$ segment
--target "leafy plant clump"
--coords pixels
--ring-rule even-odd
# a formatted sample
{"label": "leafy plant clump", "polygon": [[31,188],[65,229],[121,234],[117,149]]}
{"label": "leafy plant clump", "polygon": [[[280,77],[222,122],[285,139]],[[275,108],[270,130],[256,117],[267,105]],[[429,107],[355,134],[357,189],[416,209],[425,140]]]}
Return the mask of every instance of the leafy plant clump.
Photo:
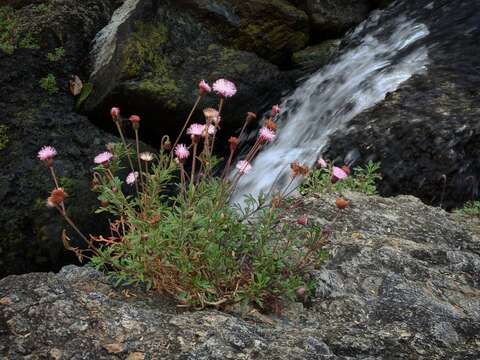
{"label": "leafy plant clump", "polygon": [[[347,190],[363,193],[367,195],[377,195],[376,182],[382,179],[380,172],[381,164],[370,161],[363,167],[357,167],[353,169],[353,173],[349,176],[351,170],[347,167],[339,168],[327,163],[321,159],[317,165],[317,169],[313,171],[302,185],[300,191],[302,194],[315,193],[341,192]],[[345,173],[345,176],[340,175],[337,177],[334,176],[339,172],[340,174]]]}
{"label": "leafy plant clump", "polygon": [[61,60],[64,56],[65,55],[65,51],[63,47],[58,47],[60,48],[55,48],[53,51],[48,53],[47,55],[47,59],[52,62],[56,62]]}
{"label": "leafy plant clump", "polygon": [[50,73],[39,81],[40,87],[46,91],[51,95],[52,95],[58,92],[59,90],[57,83],[56,78],[53,74]]}
{"label": "leafy plant clump", "polygon": [[456,211],[459,212],[457,213],[464,214],[470,216],[480,217],[480,201],[471,201],[466,203],[464,207]]}
{"label": "leafy plant clump", "polygon": [[[123,133],[123,119],[118,108],[112,108],[112,118],[123,142],[107,145],[107,150],[95,157],[96,166],[93,170],[92,189],[98,194],[99,206],[97,213],[108,213],[110,220],[110,236],[85,236],[69,217],[64,203],[68,195],[58,184],[48,198],[47,204],[58,211],[74,231],[84,239],[89,248],[84,250],[72,246],[66,230],[62,239],[67,249],[74,251],[80,260],[89,260],[93,266],[106,272],[120,284],[146,284],[147,287],[175,298],[180,306],[198,308],[209,306],[221,307],[238,302],[252,304],[265,311],[279,311],[285,301],[307,297],[312,286],[308,276],[309,271],[319,267],[325,256],[323,246],[327,243],[329,232],[305,221],[292,220],[285,214],[294,206],[284,193],[274,194],[275,201],[271,203],[263,195],[256,199],[248,196],[243,207],[231,206],[230,199],[240,178],[252,170],[251,162],[261,149],[276,138],[276,121],[279,109],[276,105],[260,131],[258,139],[248,154],[231,169],[231,164],[241,137],[230,137],[230,155],[221,176],[217,176],[219,160],[212,154],[222,111],[227,99],[235,94],[237,88],[230,82],[221,78],[213,86],[220,98],[218,109],[204,108],[205,124],[189,124],[191,117],[187,118],[184,127],[173,145],[168,138],[164,137],[159,154],[141,152],[139,143],[140,117],[134,114],[128,118],[135,133],[135,146],[128,145]],[[57,154],[55,148],[43,147],[38,156],[51,171],[54,180],[57,185],[53,159]],[[292,163],[292,179],[307,175],[309,169],[303,165]],[[203,80],[199,86],[199,97],[193,111],[202,98],[212,90]],[[190,145],[178,144],[188,126]],[[255,120],[256,114],[247,113],[246,124]]]}

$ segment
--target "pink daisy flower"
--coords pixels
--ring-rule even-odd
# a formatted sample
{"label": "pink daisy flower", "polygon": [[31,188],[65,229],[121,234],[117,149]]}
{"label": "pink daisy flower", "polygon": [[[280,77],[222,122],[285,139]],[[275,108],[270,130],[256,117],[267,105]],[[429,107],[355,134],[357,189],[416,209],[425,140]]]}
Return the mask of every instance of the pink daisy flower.
{"label": "pink daisy flower", "polygon": [[334,166],[332,169],[332,174],[336,179],[341,180],[345,179],[348,175],[344,170],[338,167]]}
{"label": "pink daisy flower", "polygon": [[193,136],[202,136],[205,129],[205,125],[197,124],[199,123],[193,123],[187,130],[187,134]]}
{"label": "pink daisy flower", "polygon": [[187,147],[183,144],[180,144],[176,146],[175,150],[175,154],[178,159],[182,162],[188,158],[190,154],[190,153]]}
{"label": "pink daisy flower", "polygon": [[245,175],[243,174],[247,174],[251,171],[252,167],[251,164],[247,161],[246,160],[242,160],[237,163],[236,167],[240,174]]}
{"label": "pink daisy flower", "polygon": [[115,120],[119,118],[120,114],[120,109],[117,107],[112,107],[111,111],[110,113],[113,119]]}
{"label": "pink daisy flower", "polygon": [[274,132],[266,127],[262,127],[260,130],[260,135],[259,137],[260,141],[265,142],[271,142],[275,139],[276,135]]}
{"label": "pink daisy flower", "polygon": [[206,81],[202,80],[199,84],[198,86],[200,95],[205,95],[203,94],[209,93],[213,90],[212,89],[208,83]]}
{"label": "pink daisy flower", "polygon": [[272,108],[271,112],[271,116],[274,117],[279,114],[281,109],[280,108],[278,105],[274,105]]}
{"label": "pink daisy flower", "polygon": [[218,79],[213,85],[213,90],[219,95],[225,98],[227,98],[231,97],[235,95],[237,91],[236,87],[234,83],[228,80],[224,79]]}
{"label": "pink daisy flower", "polygon": [[56,149],[50,146],[43,146],[38,153],[38,158],[42,161],[46,161],[51,159],[57,155],[57,153]]}
{"label": "pink daisy flower", "polygon": [[129,173],[127,177],[126,178],[126,183],[131,186],[136,182],[139,176],[139,173],[136,171],[134,172]]}
{"label": "pink daisy flower", "polygon": [[326,168],[327,166],[327,162],[322,158],[320,158],[317,162],[317,166],[320,168]]}
{"label": "pink daisy flower", "polygon": [[94,158],[94,161],[95,163],[100,165],[102,164],[106,164],[111,160],[113,156],[112,153],[108,152],[104,152],[99,154]]}

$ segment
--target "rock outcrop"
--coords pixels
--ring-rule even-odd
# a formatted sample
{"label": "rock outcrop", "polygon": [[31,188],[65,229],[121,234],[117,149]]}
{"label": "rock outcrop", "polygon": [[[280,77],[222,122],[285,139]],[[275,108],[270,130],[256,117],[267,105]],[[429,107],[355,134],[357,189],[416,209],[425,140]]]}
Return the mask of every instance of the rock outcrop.
{"label": "rock outcrop", "polygon": [[93,157],[111,138],[90,123],[88,119],[75,113],[75,100],[68,90],[70,76],[76,74],[85,79],[81,72],[91,39],[108,21],[113,11],[113,4],[108,0],[65,0],[54,2],[44,1],[24,2],[24,6],[16,10],[0,6],[0,21],[3,25],[0,36],[0,144],[0,165],[2,169],[0,176],[0,275],[52,269],[61,265],[64,254],[59,236],[63,225],[59,222],[57,214],[46,209],[44,200],[53,186],[48,170],[36,158],[38,150],[45,145],[55,146],[59,153],[56,163],[57,174],[72,199],[70,213],[78,219],[82,227],[92,232],[100,231],[97,221],[91,217],[95,204],[95,195],[89,191],[89,173]]}
{"label": "rock outcrop", "polygon": [[242,316],[211,310],[192,312],[180,312],[164,298],[132,289],[114,288],[104,276],[89,267],[67,266],[59,274],[41,273],[12,276],[0,280],[0,356],[4,358],[103,359],[294,359],[478,359],[480,355],[480,222],[447,213],[440,209],[428,207],[409,195],[387,199],[350,193],[344,193],[352,205],[339,214],[335,206],[335,195],[310,196],[290,215],[293,219],[308,213],[309,223],[329,228],[333,235],[327,249],[330,255],[321,269],[312,274],[316,285],[315,294],[306,305],[296,303],[285,309],[281,316],[265,316],[251,310]]}
{"label": "rock outcrop", "polygon": [[461,1],[446,3],[442,1],[426,1],[398,2],[395,13],[411,14],[428,27],[429,35],[421,41],[428,49],[429,62],[426,73],[414,77],[402,85],[396,92],[389,94],[382,103],[356,117],[347,128],[336,132],[330,139],[329,158],[340,160],[350,152],[360,153],[362,161],[374,160],[381,161],[384,180],[380,188],[383,194],[414,194],[429,203],[440,204],[448,208],[459,206],[464,202],[478,197],[480,180],[480,97],[480,59],[477,54],[480,41],[480,1]]}

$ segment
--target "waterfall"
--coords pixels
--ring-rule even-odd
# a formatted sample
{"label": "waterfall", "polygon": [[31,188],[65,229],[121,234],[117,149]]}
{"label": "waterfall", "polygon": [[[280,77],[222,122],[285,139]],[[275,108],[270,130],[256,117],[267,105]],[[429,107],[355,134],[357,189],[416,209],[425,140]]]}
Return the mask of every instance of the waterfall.
{"label": "waterfall", "polygon": [[369,18],[346,37],[342,50],[334,61],[314,74],[281,102],[282,113],[278,125],[278,136],[274,143],[266,147],[254,161],[252,171],[242,177],[238,185],[233,201],[241,203],[245,195],[250,194],[256,197],[262,192],[267,193],[270,189],[281,190],[290,182],[290,162],[295,161],[312,166],[321,154],[332,132],[345,126],[356,115],[382,101],[387,93],[395,91],[402,83],[416,74],[424,72],[428,63],[428,50],[421,40],[429,34],[427,26],[416,21],[414,14],[398,15],[400,5],[395,4],[383,12],[375,11]]}

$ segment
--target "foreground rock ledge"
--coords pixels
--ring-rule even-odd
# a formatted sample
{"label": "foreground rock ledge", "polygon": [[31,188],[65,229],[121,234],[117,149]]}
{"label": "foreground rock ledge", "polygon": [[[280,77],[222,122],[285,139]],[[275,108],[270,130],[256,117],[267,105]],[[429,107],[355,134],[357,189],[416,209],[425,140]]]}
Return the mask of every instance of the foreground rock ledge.
{"label": "foreground rock ledge", "polygon": [[[440,209],[428,207],[413,197],[405,196],[389,199],[346,193],[346,197],[353,203],[332,226],[334,235],[328,248],[331,255],[322,270],[314,274],[317,284],[316,294],[309,308],[294,303],[281,317],[239,317],[213,310],[180,313],[165,299],[113,288],[104,276],[90,268],[66,267],[58,274],[40,273],[6,277],[0,283],[0,358],[12,359],[234,359],[478,359],[480,355],[480,225],[478,221],[448,214]],[[294,220],[299,214],[309,213],[311,223],[330,224],[336,214],[333,194],[305,197],[303,205],[290,215]]]}

